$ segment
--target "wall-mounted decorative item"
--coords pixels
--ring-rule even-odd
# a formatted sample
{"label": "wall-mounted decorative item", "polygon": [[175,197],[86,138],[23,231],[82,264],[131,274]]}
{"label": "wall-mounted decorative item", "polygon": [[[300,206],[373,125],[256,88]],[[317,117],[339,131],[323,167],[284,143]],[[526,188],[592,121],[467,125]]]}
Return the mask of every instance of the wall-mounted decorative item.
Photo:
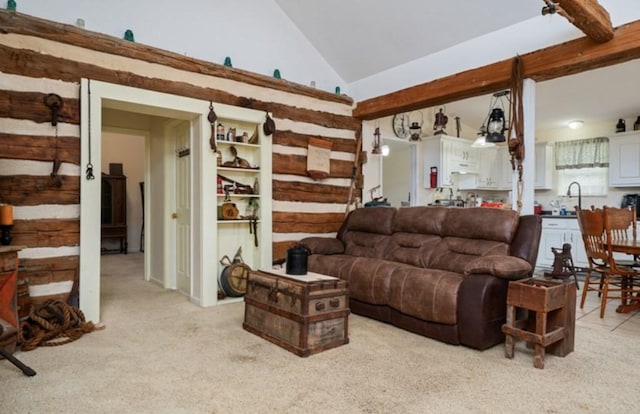
{"label": "wall-mounted decorative item", "polygon": [[336,86],[335,89],[335,94],[339,94],[337,95],[341,94],[341,90],[339,86]]}
{"label": "wall-mounted decorative item", "polygon": [[277,79],[281,79],[281,75],[279,69],[275,69],[273,75],[274,78]]}
{"label": "wall-mounted decorative item", "polygon": [[309,140],[307,155],[307,173],[312,179],[317,180],[323,179],[329,177],[330,171],[330,157],[332,145],[331,141],[311,137]]}
{"label": "wall-mounted decorative item", "polygon": [[616,126],[616,133],[626,132],[626,124],[624,119],[620,118],[617,123]]}
{"label": "wall-mounted decorative item", "polygon": [[[209,112],[207,118],[210,124],[211,128],[211,134],[209,142],[211,148],[214,153],[218,152],[217,151],[216,142],[216,128],[215,123],[217,119],[217,114],[215,113],[212,101],[210,101]],[[223,134],[224,136],[224,131]]]}
{"label": "wall-mounted decorative item", "polygon": [[410,124],[410,117],[408,112],[404,112],[406,113],[401,113],[397,114],[392,118],[392,122],[393,130],[396,136],[403,139],[408,137],[410,132],[409,130]]}
{"label": "wall-mounted decorative item", "polygon": [[272,134],[276,131],[276,128],[274,120],[270,117],[268,113],[266,113],[266,117],[265,121],[263,125],[263,132],[268,136]]}
{"label": "wall-mounted decorative item", "polygon": [[224,62],[224,66],[229,67],[233,67],[232,64],[231,58],[228,56],[226,56]]}
{"label": "wall-mounted decorative item", "polygon": [[[422,127],[424,120],[423,115],[421,111],[416,111],[420,116],[420,122],[410,120],[409,132],[410,134],[410,141],[415,142],[421,141]],[[408,115],[411,119],[413,112]],[[446,120],[445,123],[446,125]]]}
{"label": "wall-mounted decorative item", "polygon": [[14,0],[8,0],[7,3],[7,10],[10,11],[16,11],[17,7],[16,1]]}
{"label": "wall-mounted decorative item", "polygon": [[124,36],[124,40],[131,41],[131,42],[135,42],[133,31],[131,29],[127,29],[125,32]]}
{"label": "wall-mounted decorative item", "polygon": [[377,155],[388,156],[390,152],[389,145],[382,145],[381,140],[381,135],[379,126],[376,126],[374,133],[374,138],[372,151],[372,155]]}
{"label": "wall-mounted decorative item", "polygon": [[438,112],[435,115],[434,126],[433,124],[434,135],[442,134],[446,134],[446,133],[445,129],[448,122],[448,116],[444,113],[443,108],[440,108]]}

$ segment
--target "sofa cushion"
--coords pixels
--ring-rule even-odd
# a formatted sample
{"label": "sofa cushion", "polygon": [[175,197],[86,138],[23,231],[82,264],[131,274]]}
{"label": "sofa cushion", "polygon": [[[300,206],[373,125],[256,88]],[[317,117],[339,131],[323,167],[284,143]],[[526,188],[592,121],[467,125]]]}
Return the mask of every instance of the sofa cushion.
{"label": "sofa cushion", "polygon": [[511,243],[516,232],[518,224],[519,216],[517,211],[492,208],[449,208],[443,223],[442,236],[457,237],[471,239],[480,239],[498,241],[506,243]]}
{"label": "sofa cushion", "polygon": [[474,274],[485,273],[508,280],[518,280],[528,276],[531,273],[532,267],[530,263],[523,259],[511,256],[499,256],[491,255],[477,258],[466,265],[465,270],[465,274]]}
{"label": "sofa cushion", "polygon": [[335,238],[325,237],[311,236],[303,239],[299,242],[303,245],[309,250],[310,254],[339,254],[344,253],[344,244],[339,240]]}
{"label": "sofa cushion", "polygon": [[345,254],[353,256],[382,259],[388,250],[388,246],[391,240],[391,236],[387,235],[363,232],[359,231],[349,231],[344,235]]}
{"label": "sofa cushion", "polygon": [[470,239],[455,237],[446,237],[434,250],[431,255],[426,267],[460,273],[464,273],[467,265],[474,260],[481,256],[492,255],[507,256],[509,249],[509,245],[505,243],[497,241],[477,239]]}
{"label": "sofa cushion", "polygon": [[340,278],[344,280],[348,280],[349,274],[356,258],[357,257],[337,254],[333,255],[321,255],[313,254],[308,257],[308,265],[307,267],[309,271]]}
{"label": "sofa cushion", "polygon": [[348,276],[349,290],[349,296],[360,301],[370,304],[377,305],[388,305],[388,300],[392,274],[398,269],[410,268],[412,267],[389,261],[366,258],[357,258],[353,263]]}
{"label": "sofa cushion", "polygon": [[402,232],[392,234],[385,257],[388,260],[411,265],[418,267],[427,267],[426,264],[430,262],[432,254],[436,247],[442,240],[439,236],[433,235]]}
{"label": "sofa cushion", "polygon": [[397,268],[391,277],[391,282],[389,290],[389,306],[407,315],[427,321],[445,324],[455,324],[457,320],[457,307],[458,289],[464,277],[462,274],[442,270],[430,269],[423,269],[404,266]]}
{"label": "sofa cushion", "polygon": [[400,208],[396,213],[393,225],[393,232],[417,233],[422,234],[441,235],[444,221],[448,208],[440,207],[417,206],[413,207]]}
{"label": "sofa cushion", "polygon": [[347,230],[360,232],[390,235],[392,232],[392,225],[397,209],[390,207],[373,207],[371,208],[362,208],[352,211],[347,218]]}

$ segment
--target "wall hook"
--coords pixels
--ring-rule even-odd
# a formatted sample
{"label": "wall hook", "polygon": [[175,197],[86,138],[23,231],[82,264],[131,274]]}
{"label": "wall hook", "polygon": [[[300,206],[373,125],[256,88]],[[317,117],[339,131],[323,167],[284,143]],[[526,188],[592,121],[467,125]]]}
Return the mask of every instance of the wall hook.
{"label": "wall hook", "polygon": [[51,109],[52,113],[52,117],[51,122],[52,126],[57,126],[59,111],[63,106],[63,99],[59,95],[52,93],[49,94],[44,97],[44,104]]}

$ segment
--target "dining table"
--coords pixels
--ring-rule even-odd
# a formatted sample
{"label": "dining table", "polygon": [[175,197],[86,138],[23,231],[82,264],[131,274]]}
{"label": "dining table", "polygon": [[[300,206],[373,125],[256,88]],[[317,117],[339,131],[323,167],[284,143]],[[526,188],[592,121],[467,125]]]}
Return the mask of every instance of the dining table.
{"label": "dining table", "polygon": [[[640,255],[640,240],[632,239],[612,239],[611,246],[613,252],[624,253],[635,257]],[[616,312],[621,313],[628,313],[640,309],[640,289],[637,293],[622,298],[622,303],[617,307]]]}

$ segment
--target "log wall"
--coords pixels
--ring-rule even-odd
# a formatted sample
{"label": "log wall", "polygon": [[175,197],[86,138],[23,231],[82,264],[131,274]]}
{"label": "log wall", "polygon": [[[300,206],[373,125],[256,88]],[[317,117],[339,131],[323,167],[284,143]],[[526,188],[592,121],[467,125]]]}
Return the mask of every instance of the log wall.
{"label": "log wall", "polygon": [[[23,277],[30,277],[30,283],[42,284],[78,280],[80,178],[80,79],[85,78],[272,112],[278,130],[273,136],[273,258],[283,258],[290,243],[308,235],[331,235],[337,231],[344,215],[356,147],[356,138],[362,123],[352,116],[354,104],[350,98],[297,84],[211,63],[74,27],[0,9],[0,149],[0,202],[14,204],[14,243],[27,246],[20,254]],[[330,177],[317,182],[306,176],[306,148],[311,137],[332,141]],[[55,92],[65,100],[60,112],[57,129],[51,125],[51,111],[44,103],[44,96]],[[57,181],[50,177],[54,157],[62,161]],[[362,196],[358,189],[354,196]]]}

